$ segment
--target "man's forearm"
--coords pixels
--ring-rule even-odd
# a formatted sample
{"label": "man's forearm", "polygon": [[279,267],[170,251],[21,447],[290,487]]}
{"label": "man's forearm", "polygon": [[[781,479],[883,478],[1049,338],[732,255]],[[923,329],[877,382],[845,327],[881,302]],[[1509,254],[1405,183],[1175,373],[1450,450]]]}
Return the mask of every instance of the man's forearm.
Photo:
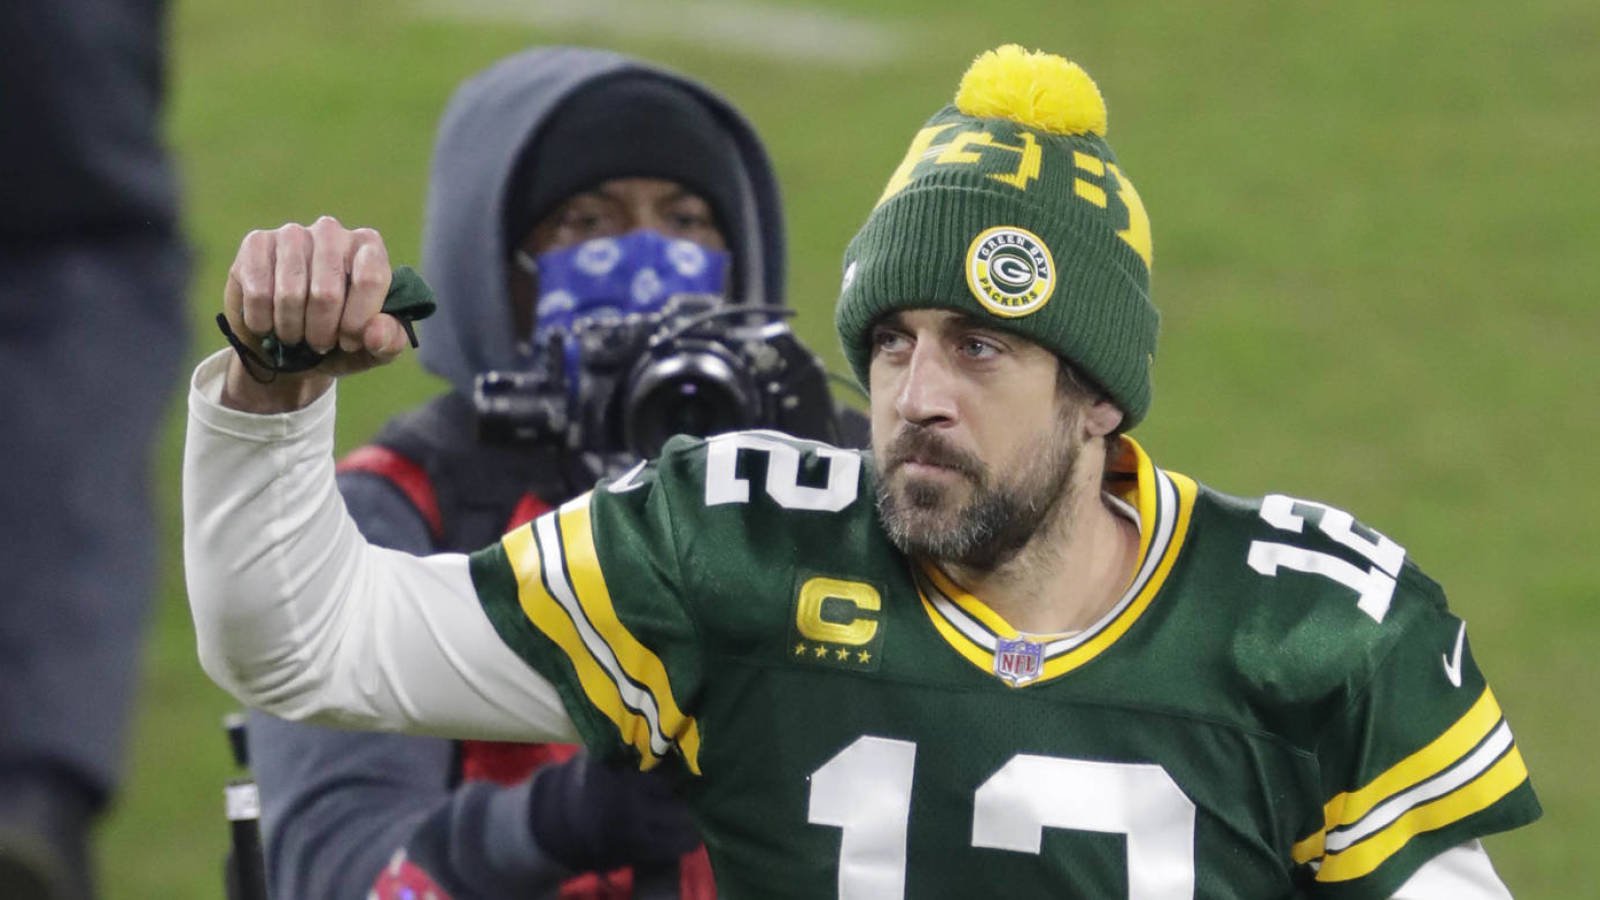
{"label": "man's forearm", "polygon": [[254,415],[220,404],[230,354],[213,356],[198,367],[191,393],[184,476],[185,569],[203,666],[211,677],[241,700],[288,718],[381,729],[498,739],[571,740],[575,735],[554,689],[504,646],[478,605],[464,555],[443,555],[421,559],[367,545],[350,519],[334,485],[332,450],[334,395],[329,390],[303,409],[283,415]]}

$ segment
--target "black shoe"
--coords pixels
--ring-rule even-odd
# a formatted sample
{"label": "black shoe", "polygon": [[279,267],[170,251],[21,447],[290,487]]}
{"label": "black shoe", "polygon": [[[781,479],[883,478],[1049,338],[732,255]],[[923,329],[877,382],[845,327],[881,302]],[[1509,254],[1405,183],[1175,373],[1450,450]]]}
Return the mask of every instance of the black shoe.
{"label": "black shoe", "polygon": [[88,850],[90,806],[84,792],[71,782],[55,776],[20,777],[19,773],[0,774],[0,898],[7,900],[92,900],[93,893]]}

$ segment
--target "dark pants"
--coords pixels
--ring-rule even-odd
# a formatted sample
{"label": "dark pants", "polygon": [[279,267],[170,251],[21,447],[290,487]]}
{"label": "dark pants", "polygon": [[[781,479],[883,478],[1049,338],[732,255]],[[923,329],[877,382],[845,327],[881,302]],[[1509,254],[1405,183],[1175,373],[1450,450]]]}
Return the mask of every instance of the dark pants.
{"label": "dark pants", "polygon": [[137,236],[46,243],[0,239],[0,482],[0,744],[0,773],[44,765],[77,780],[99,804],[109,798],[121,772],[144,623],[155,580],[156,542],[151,505],[151,450],[179,385],[179,367],[187,345],[185,326],[186,251],[175,237]]}

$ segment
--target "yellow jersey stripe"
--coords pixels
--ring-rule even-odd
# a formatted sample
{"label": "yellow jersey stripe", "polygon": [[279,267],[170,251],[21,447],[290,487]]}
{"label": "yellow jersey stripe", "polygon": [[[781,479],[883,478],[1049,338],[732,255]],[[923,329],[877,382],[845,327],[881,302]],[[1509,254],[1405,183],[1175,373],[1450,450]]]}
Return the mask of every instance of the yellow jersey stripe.
{"label": "yellow jersey stripe", "polygon": [[1481,742],[1501,721],[1502,713],[1491,691],[1486,687],[1484,692],[1466,713],[1430,744],[1402,760],[1357,791],[1337,795],[1325,805],[1325,826],[1327,830],[1355,823],[1388,798],[1428,779],[1449,768]]}
{"label": "yellow jersey stripe", "polygon": [[546,589],[540,550],[531,523],[505,535],[501,542],[517,580],[519,604],[530,623],[564,653],[575,669],[581,688],[591,704],[613,722],[626,741],[640,752],[642,759],[653,762],[657,758],[651,747],[648,731],[639,727],[638,717],[624,705],[616,684],[601,668],[584,644],[572,620]]}
{"label": "yellow jersey stripe", "polygon": [[1307,863],[1322,856],[1325,846],[1326,830],[1320,830],[1293,844],[1291,848],[1291,860],[1298,865]]}
{"label": "yellow jersey stripe", "polygon": [[1515,745],[1508,725],[1503,721],[1493,734],[1449,771],[1390,798],[1352,826],[1329,831],[1325,839],[1325,851],[1329,854],[1341,852],[1381,831],[1410,810],[1459,790],[1482,775]]}
{"label": "yellow jersey stripe", "polygon": [[1325,804],[1323,829],[1296,843],[1290,851],[1295,863],[1304,863],[1323,855],[1326,835],[1335,828],[1353,825],[1384,801],[1448,769],[1481,742],[1501,720],[1501,711],[1491,691],[1487,688],[1470,709],[1434,741],[1381,774],[1359,790],[1337,794]]}
{"label": "yellow jersey stripe", "polygon": [[1441,798],[1411,809],[1390,825],[1345,851],[1327,855],[1317,875],[1317,880],[1323,882],[1344,881],[1368,875],[1391,857],[1416,835],[1441,828],[1489,807],[1523,783],[1529,775],[1517,748],[1513,745],[1488,771],[1462,788]]}
{"label": "yellow jersey stripe", "polygon": [[975,643],[959,632],[943,615],[938,612],[919,582],[918,593],[926,613],[935,628],[949,645],[980,670],[987,672],[992,671],[993,659],[993,651]]}
{"label": "yellow jersey stripe", "polygon": [[676,742],[690,771],[699,774],[698,755],[700,740],[696,721],[681,710],[676,701],[665,666],[657,655],[640,643],[620,621],[604,580],[593,538],[588,493],[562,506],[558,513],[560,532],[570,583],[583,616],[614,655],[623,676],[643,688],[652,702],[646,705],[645,713],[658,712],[659,720],[651,723],[660,735]]}
{"label": "yellow jersey stripe", "polygon": [[[1012,639],[1016,638],[1019,632],[983,602],[954,583],[932,561],[922,560],[920,569],[929,578],[940,593],[983,626],[1003,638]],[[988,667],[986,661],[983,666]]]}
{"label": "yellow jersey stripe", "polygon": [[627,676],[611,647],[585,614],[569,580],[566,552],[559,530],[558,514],[548,514],[537,519],[533,524],[545,576],[545,584],[552,597],[571,621],[584,648],[603,673],[615,686],[623,709],[618,711],[630,729],[622,737],[635,746],[642,737],[650,753],[641,761],[644,768],[651,767],[671,750],[671,740],[661,728],[658,705],[647,689]]}

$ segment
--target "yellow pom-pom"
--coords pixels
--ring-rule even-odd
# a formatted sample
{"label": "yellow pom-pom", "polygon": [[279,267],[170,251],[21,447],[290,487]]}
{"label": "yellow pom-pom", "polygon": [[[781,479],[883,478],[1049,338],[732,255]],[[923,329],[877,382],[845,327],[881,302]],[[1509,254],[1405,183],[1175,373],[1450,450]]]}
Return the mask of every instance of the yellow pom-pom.
{"label": "yellow pom-pom", "polygon": [[979,55],[963,76],[955,98],[955,105],[964,114],[975,117],[1008,119],[1049,133],[1105,135],[1107,118],[1105,105],[1097,85],[1080,66],[1060,56],[1043,52],[1030,52],[1015,44],[1008,44]]}

